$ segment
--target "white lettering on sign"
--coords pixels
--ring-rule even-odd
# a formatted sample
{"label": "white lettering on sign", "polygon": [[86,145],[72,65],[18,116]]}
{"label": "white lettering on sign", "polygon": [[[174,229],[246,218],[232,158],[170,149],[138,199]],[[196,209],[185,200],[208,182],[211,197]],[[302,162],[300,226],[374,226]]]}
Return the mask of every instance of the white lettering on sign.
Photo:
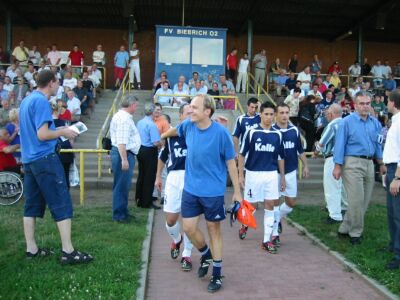
{"label": "white lettering on sign", "polygon": [[[176,34],[178,35],[182,35],[201,36],[219,37],[219,32],[214,30],[193,29],[182,29],[178,28],[180,29],[176,29]],[[173,34],[174,34],[174,29],[172,28],[164,28],[164,34],[168,35]]]}

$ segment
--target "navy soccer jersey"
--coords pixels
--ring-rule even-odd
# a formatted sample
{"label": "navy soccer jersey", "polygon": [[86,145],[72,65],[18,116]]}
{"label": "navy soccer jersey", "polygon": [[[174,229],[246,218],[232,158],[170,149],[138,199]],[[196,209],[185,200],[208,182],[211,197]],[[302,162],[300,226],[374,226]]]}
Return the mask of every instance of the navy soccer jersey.
{"label": "navy soccer jersey", "polygon": [[239,138],[241,143],[247,130],[258,127],[260,122],[261,122],[260,115],[257,114],[253,116],[249,116],[245,114],[238,117],[235,126],[234,130],[232,134],[233,136]]}
{"label": "navy soccer jersey", "polygon": [[300,133],[297,127],[290,124],[289,123],[287,129],[280,128],[277,124],[273,124],[273,128],[281,132],[283,137],[283,141],[285,153],[285,174],[289,173],[298,169],[298,156],[304,152],[304,150],[301,142]]}
{"label": "navy soccer jersey", "polygon": [[187,151],[186,143],[184,137],[172,137],[168,138],[166,144],[160,153],[159,157],[166,165],[168,171],[179,170],[184,170],[185,166]]}
{"label": "navy soccer jersey", "polygon": [[277,130],[272,129],[268,130],[263,129],[259,124],[257,127],[247,131],[244,137],[240,151],[240,154],[245,157],[245,169],[249,171],[274,171],[278,170],[278,166],[277,161],[283,159],[285,154],[284,150],[282,134]]}

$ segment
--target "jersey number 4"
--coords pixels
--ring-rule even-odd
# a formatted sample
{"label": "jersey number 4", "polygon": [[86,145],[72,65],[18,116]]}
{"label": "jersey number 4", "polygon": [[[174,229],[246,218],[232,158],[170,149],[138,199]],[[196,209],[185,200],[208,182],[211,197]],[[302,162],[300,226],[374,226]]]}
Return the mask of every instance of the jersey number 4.
{"label": "jersey number 4", "polygon": [[251,198],[252,198],[252,193],[251,189],[249,189],[247,195],[248,196]]}

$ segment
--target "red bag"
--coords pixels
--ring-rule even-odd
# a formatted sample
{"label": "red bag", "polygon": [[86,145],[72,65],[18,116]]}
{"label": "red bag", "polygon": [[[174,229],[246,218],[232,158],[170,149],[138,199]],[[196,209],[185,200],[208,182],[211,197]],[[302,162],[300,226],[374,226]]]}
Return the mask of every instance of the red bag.
{"label": "red bag", "polygon": [[248,202],[245,200],[243,200],[239,209],[237,213],[237,220],[244,225],[255,229],[257,228],[256,220],[253,214],[255,212],[255,208]]}

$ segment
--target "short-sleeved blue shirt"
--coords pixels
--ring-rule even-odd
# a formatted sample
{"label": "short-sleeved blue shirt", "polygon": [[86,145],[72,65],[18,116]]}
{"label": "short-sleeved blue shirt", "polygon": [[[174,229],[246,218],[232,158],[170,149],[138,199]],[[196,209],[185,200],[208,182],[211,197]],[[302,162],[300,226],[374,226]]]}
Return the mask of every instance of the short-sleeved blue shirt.
{"label": "short-sleeved blue shirt", "polygon": [[154,143],[160,141],[161,137],[157,127],[153,120],[152,120],[150,116],[146,116],[138,122],[137,127],[138,130],[140,135],[141,141],[141,145],[147,147],[154,147]]}
{"label": "short-sleeved blue shirt", "polygon": [[221,125],[213,121],[211,125],[206,129],[200,129],[189,119],[181,123],[177,128],[178,135],[185,137],[187,148],[186,169],[185,174],[184,189],[191,194],[200,197],[212,197],[223,196],[226,190],[227,170],[226,161],[236,158],[232,140],[228,131]]}
{"label": "short-sleeved blue shirt", "polygon": [[126,68],[129,61],[129,56],[127,51],[117,51],[114,58],[115,62],[115,66],[121,68]]}
{"label": "short-sleeved blue shirt", "polygon": [[38,91],[34,91],[21,102],[19,114],[21,148],[22,160],[23,163],[29,163],[55,152],[55,148],[57,143],[57,139],[52,140],[40,141],[37,135],[38,130],[46,123],[47,123],[50,130],[56,130],[53,120],[51,107],[46,96],[42,93]]}

